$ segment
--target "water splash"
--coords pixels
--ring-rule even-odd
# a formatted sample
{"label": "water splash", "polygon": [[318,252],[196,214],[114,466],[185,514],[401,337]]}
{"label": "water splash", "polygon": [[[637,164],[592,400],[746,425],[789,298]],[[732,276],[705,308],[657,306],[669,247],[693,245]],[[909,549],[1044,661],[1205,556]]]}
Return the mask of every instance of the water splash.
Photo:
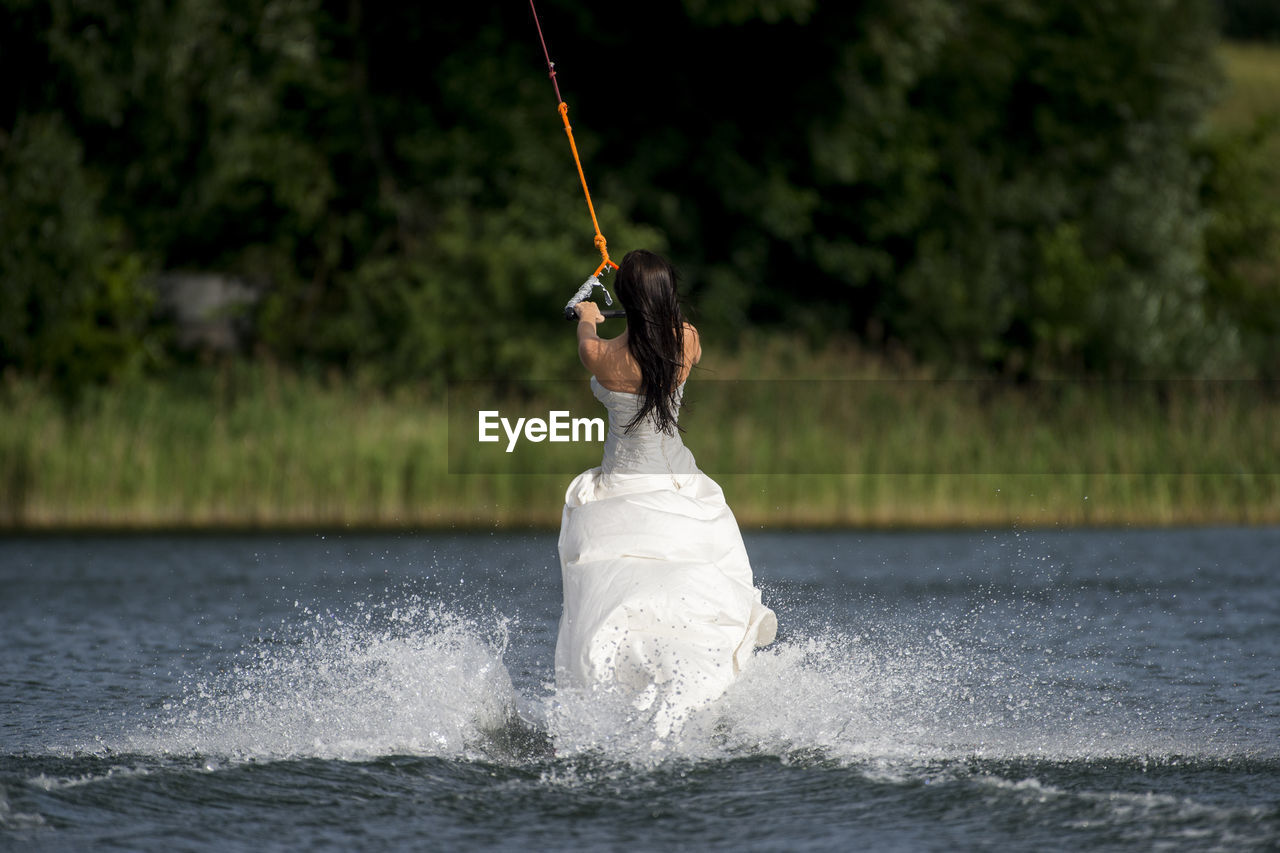
{"label": "water splash", "polygon": [[160,718],[110,748],[122,752],[251,760],[298,758],[366,759],[394,755],[476,758],[515,765],[547,758],[599,758],[609,764],[652,766],[670,759],[709,760],[762,756],[871,765],[978,759],[1080,759],[1213,753],[1193,724],[1174,720],[1169,701],[1134,695],[1084,654],[1065,655],[1029,626],[1004,623],[994,637],[991,619],[933,627],[924,620],[868,625],[860,633],[820,626],[763,650],[721,700],[695,712],[676,735],[660,737],[651,720],[617,695],[556,692],[548,685],[520,693],[503,662],[512,621],[494,612],[478,618],[412,596],[396,602],[362,603],[345,613],[298,611],[301,617],[255,645],[224,673],[190,679],[181,697],[167,703]]}
{"label": "water splash", "polygon": [[1142,754],[1169,749],[1172,741],[1151,731],[1136,710],[1113,701],[1087,684],[1072,685],[1048,671],[1026,671],[1000,655],[976,648],[967,641],[936,630],[923,636],[870,639],[864,636],[833,633],[780,645],[760,655],[721,701],[719,722],[724,748],[732,752],[807,753],[842,761],[1044,758],[1073,759]]}
{"label": "water splash", "polygon": [[693,715],[676,737],[657,738],[642,716],[618,701],[573,695],[548,700],[547,724],[559,755],[591,753],[646,765],[671,757],[710,759],[763,755],[849,763],[1024,758],[1078,759],[1177,750],[1179,740],[1152,731],[1137,710],[1107,700],[1086,687],[1071,694],[1051,686],[1044,673],[1021,673],[1009,661],[984,654],[938,631],[916,638],[876,639],[829,630],[815,636],[779,643],[756,655],[751,665],[719,701]]}
{"label": "water splash", "polygon": [[514,714],[516,694],[501,658],[507,643],[508,622],[500,619],[484,624],[417,599],[397,604],[358,605],[351,614],[315,613],[302,608],[304,620],[298,629],[287,627],[242,654],[240,662],[225,673],[191,680],[180,700],[164,705],[165,717],[115,747],[119,751],[264,760],[301,757],[359,759],[395,754],[461,756],[483,738],[483,731],[503,728]]}

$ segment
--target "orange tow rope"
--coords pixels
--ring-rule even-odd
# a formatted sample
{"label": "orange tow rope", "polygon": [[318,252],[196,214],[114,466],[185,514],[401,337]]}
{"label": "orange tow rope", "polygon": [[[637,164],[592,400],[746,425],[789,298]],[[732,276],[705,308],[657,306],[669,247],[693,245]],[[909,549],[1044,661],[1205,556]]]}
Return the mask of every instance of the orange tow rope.
{"label": "orange tow rope", "polygon": [[608,253],[606,240],[601,231],[590,195],[584,172],[568,118],[568,104],[562,100],[559,104],[559,109],[577,168],[595,232],[594,242],[602,257],[602,261],[593,274],[597,276],[607,267],[618,268],[617,264],[611,260]]}
{"label": "orange tow rope", "polygon": [[593,274],[598,277],[607,268],[617,269],[618,265],[609,258],[606,240],[601,231],[592,201],[572,130],[568,117],[569,106],[560,95],[554,64],[550,59],[533,0],[529,0],[535,23],[557,99],[559,112],[563,122],[580,179],[595,232],[594,242],[601,255],[602,261]]}

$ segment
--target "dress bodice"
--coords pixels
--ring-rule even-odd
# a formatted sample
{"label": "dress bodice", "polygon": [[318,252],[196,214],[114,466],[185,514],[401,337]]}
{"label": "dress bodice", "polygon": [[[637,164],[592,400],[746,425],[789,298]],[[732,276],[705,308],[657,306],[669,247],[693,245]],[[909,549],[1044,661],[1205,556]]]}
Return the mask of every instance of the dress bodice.
{"label": "dress bodice", "polygon": [[[658,430],[652,417],[648,417],[628,431],[626,427],[636,416],[643,404],[643,395],[606,389],[593,375],[589,381],[593,394],[607,408],[609,424],[601,465],[604,474],[661,474],[680,475],[697,473],[696,463],[691,453],[684,445],[679,432],[668,434]],[[680,383],[676,393],[677,413],[683,395],[684,383]]]}

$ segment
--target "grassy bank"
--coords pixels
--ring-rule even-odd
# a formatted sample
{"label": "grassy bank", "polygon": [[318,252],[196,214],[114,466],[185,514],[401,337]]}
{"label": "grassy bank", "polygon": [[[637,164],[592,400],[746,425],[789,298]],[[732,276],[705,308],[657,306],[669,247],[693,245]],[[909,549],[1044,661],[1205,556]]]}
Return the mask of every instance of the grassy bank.
{"label": "grassy bank", "polygon": [[1225,43],[1221,49],[1221,61],[1227,80],[1226,89],[1218,106],[1211,115],[1211,122],[1227,128],[1245,127],[1263,116],[1280,116],[1280,46],[1268,43]]}
{"label": "grassy bank", "polygon": [[[941,382],[891,371],[846,351],[803,356],[809,375],[828,380],[788,381],[788,347],[749,358],[713,362],[689,385],[686,440],[707,472],[718,478],[744,526],[1280,523],[1280,398],[1254,385],[1051,383],[1020,389],[986,382]],[[533,473],[458,473],[488,469],[496,446],[451,437],[444,395],[421,392],[382,393],[251,367],[194,373],[179,381],[139,383],[100,393],[69,409],[31,383],[5,384],[0,429],[0,523],[5,529],[330,526],[417,527],[557,524],[565,486],[574,472],[599,462],[599,444],[572,445]],[[544,413],[561,402],[536,393],[498,403],[516,414]]]}

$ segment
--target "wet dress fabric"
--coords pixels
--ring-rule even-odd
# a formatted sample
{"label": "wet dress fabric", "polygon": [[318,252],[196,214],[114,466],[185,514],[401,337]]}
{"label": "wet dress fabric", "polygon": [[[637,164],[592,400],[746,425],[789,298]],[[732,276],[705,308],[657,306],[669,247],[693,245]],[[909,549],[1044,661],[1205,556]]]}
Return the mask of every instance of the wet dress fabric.
{"label": "wet dress fabric", "polygon": [[650,714],[660,735],[678,729],[691,712],[717,699],[749,662],[754,648],[773,641],[777,625],[773,612],[762,604],[738,526],[719,485],[701,471],[680,436],[663,433],[648,419],[626,430],[642,404],[641,395],[608,390],[591,378],[592,392],[608,410],[609,426],[601,465],[578,474],[566,491],[559,542],[564,602],[555,655],[557,689],[598,690],[625,696],[637,710]]}

